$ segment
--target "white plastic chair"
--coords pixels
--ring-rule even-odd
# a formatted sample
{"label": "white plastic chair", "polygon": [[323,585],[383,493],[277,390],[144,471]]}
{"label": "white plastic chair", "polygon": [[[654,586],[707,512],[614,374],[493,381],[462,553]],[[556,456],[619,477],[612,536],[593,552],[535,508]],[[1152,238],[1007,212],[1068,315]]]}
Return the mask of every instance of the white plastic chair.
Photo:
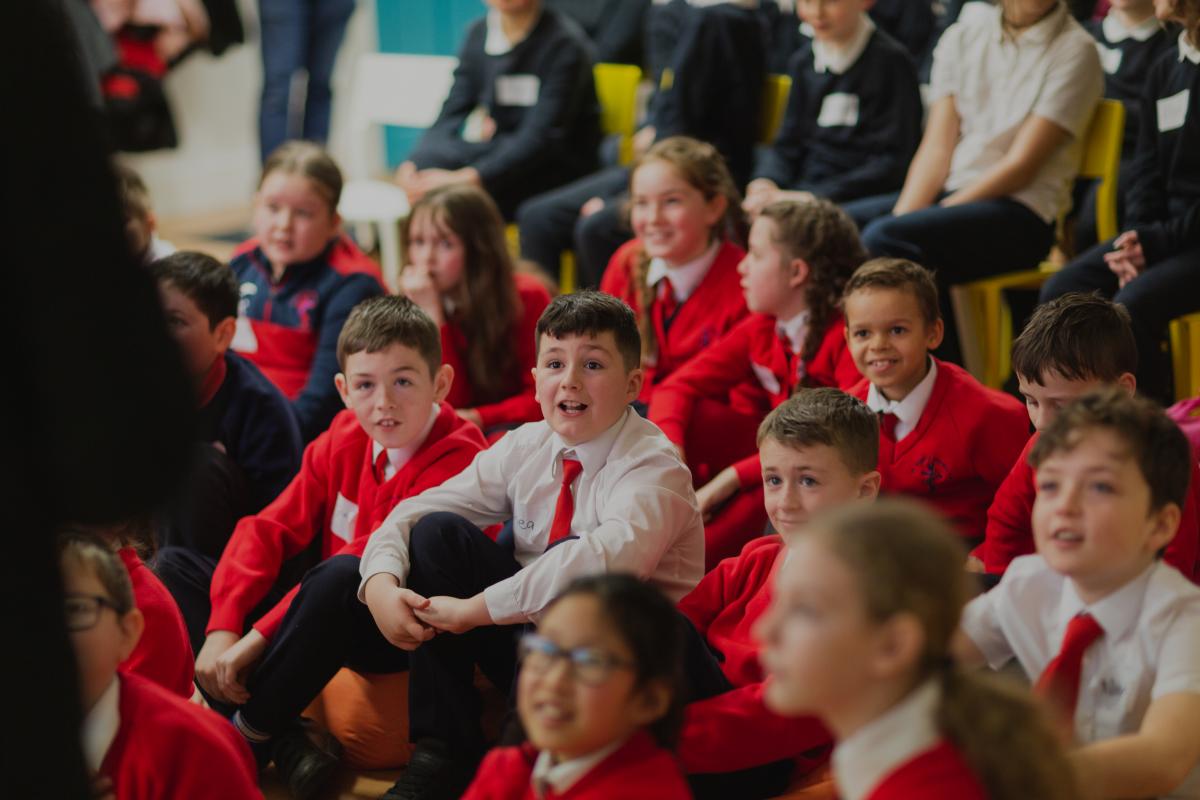
{"label": "white plastic chair", "polygon": [[378,232],[383,275],[390,289],[396,291],[401,266],[398,226],[410,209],[406,194],[390,181],[372,179],[372,164],[383,164],[380,125],[426,128],[434,122],[451,87],[457,59],[453,57],[378,53],[366,53],[356,63],[348,124],[356,144],[346,162],[348,179],[343,188],[338,210],[344,220],[355,225],[360,240],[365,240],[372,224]]}

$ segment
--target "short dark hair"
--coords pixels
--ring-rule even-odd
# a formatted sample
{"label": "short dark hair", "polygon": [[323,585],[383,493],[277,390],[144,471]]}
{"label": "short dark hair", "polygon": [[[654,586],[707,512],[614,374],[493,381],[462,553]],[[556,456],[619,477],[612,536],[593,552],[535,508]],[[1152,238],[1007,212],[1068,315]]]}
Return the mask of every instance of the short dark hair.
{"label": "short dark hair", "polygon": [[833,388],[814,388],[801,390],[772,411],[759,426],[757,438],[759,448],[767,438],[791,448],[825,445],[834,448],[848,469],[857,476],[876,470],[878,463],[879,435],[878,417],[864,403],[853,396]]}
{"label": "short dark hair", "polygon": [[863,264],[852,275],[846,284],[843,293],[843,300],[856,291],[874,288],[899,289],[912,293],[916,299],[921,313],[927,323],[934,323],[941,317],[939,303],[938,291],[933,272],[910,260],[898,258],[875,258]]}
{"label": "short dark hair", "polygon": [[238,316],[239,286],[235,273],[229,266],[206,254],[193,251],[178,251],[156,261],[150,266],[151,274],[159,283],[169,283],[190,299],[207,318],[211,330],[224,319]]}
{"label": "short dark hair", "polygon": [[135,599],[130,577],[124,563],[111,545],[97,534],[79,526],[69,526],[59,531],[57,540],[60,563],[69,560],[93,573],[103,588],[118,615],[123,616],[135,607]]}
{"label": "short dark hair", "polygon": [[1137,348],[1128,311],[1122,306],[1093,293],[1074,292],[1065,294],[1039,306],[1012,345],[1012,367],[1018,374],[1041,385],[1048,372],[1056,372],[1069,380],[1097,380],[1112,384],[1124,373],[1137,373]]}
{"label": "short dark hair", "polygon": [[429,367],[431,377],[442,365],[441,333],[430,317],[408,298],[399,295],[376,297],[365,300],[354,307],[343,326],[337,342],[337,357],[340,370],[344,372],[348,357],[359,352],[377,353],[397,343],[416,350]]}
{"label": "short dark hair", "polygon": [[641,340],[634,311],[623,301],[603,292],[587,290],[556,297],[542,313],[537,323],[535,337],[535,349],[539,348],[542,335],[560,339],[569,335],[597,335],[606,332],[612,333],[627,372],[641,366]]}
{"label": "short dark hair", "polygon": [[1041,432],[1030,453],[1029,461],[1035,470],[1053,454],[1074,449],[1087,432],[1097,429],[1110,430],[1128,447],[1150,489],[1152,510],[1157,510],[1171,502],[1183,508],[1192,470],[1192,450],[1185,436],[1176,424],[1152,401],[1132,395],[1117,387],[1105,387],[1085,395],[1061,409],[1047,428]]}

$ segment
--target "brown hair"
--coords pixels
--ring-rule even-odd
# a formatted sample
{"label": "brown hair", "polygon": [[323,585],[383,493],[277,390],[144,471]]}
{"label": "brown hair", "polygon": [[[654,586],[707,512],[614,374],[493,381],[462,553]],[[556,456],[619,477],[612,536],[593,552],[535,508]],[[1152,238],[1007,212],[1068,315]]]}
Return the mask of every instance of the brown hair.
{"label": "brown hair", "polygon": [[1072,451],[1090,430],[1103,429],[1111,431],[1128,447],[1150,489],[1152,510],[1158,510],[1170,502],[1183,507],[1191,474],[1192,458],[1190,445],[1181,430],[1156,404],[1144,398],[1132,396],[1118,387],[1106,387],[1085,395],[1061,409],[1047,428],[1041,432],[1029,455],[1030,465],[1036,469],[1053,453]]}
{"label": "brown hair", "polygon": [[536,325],[535,344],[540,349],[541,337],[545,335],[560,339],[569,335],[596,335],[611,331],[627,372],[638,368],[640,364],[641,344],[637,323],[632,310],[626,303],[606,293],[590,290],[586,290],[556,297],[543,312]]}
{"label": "brown hair", "polygon": [[379,296],[362,301],[353,308],[342,328],[337,343],[337,357],[340,371],[345,371],[348,357],[359,352],[376,353],[398,343],[416,350],[429,367],[431,377],[437,372],[442,362],[441,335],[437,325],[414,303],[404,296]]}
{"label": "brown hair", "polygon": [[[712,237],[732,241],[740,245],[745,243],[746,227],[741,208],[741,196],[724,159],[713,145],[686,136],[673,136],[657,142],[635,161],[630,171],[630,181],[641,166],[654,161],[662,161],[672,166],[686,182],[702,194],[707,202],[720,195],[726,198],[726,209],[723,217],[713,229]],[[642,251],[634,265],[634,284],[638,290],[639,309],[637,317],[638,327],[642,339],[643,357],[652,358],[657,354],[658,344],[649,311],[655,299],[655,288],[646,284],[651,259]]]}
{"label": "brown hair", "polygon": [[191,300],[208,320],[210,331],[225,319],[237,317],[240,292],[237,276],[228,265],[206,254],[194,251],[177,251],[150,264],[151,275],[160,283],[169,284]]}
{"label": "brown hair", "polygon": [[490,196],[476,186],[452,185],[431,191],[415,203],[403,227],[402,246],[406,252],[411,238],[412,225],[419,215],[428,214],[437,229],[451,232],[461,240],[464,248],[464,276],[453,292],[454,310],[449,316],[463,332],[467,345],[466,364],[467,378],[475,404],[496,402],[520,390],[522,379],[512,340],[523,311],[514,278],[514,263],[506,242],[503,219]]}
{"label": "brown hair", "polygon": [[853,396],[832,388],[814,388],[802,390],[771,411],[758,428],[757,443],[760,448],[765,440],[769,438],[791,448],[801,448],[819,444],[834,448],[845,465],[853,474],[863,475],[877,468],[878,461],[879,433],[878,418],[865,404]]}
{"label": "brown hair", "polygon": [[962,568],[965,553],[958,539],[941,518],[916,502],[892,499],[870,504],[853,504],[836,509],[814,521],[806,535],[815,537],[855,573],[868,617],[879,625],[901,613],[915,617],[924,632],[924,647],[916,666],[916,683],[936,677],[943,695],[934,719],[941,734],[958,748],[993,800],[1067,800],[1077,796],[1073,772],[1062,751],[1053,728],[1027,693],[961,669],[950,660],[950,643],[957,630],[963,606],[971,594],[968,574]]}
{"label": "brown hair", "polygon": [[1039,306],[1012,345],[1012,367],[1018,374],[1041,385],[1047,373],[1056,372],[1069,380],[1096,380],[1113,384],[1123,373],[1135,373],[1137,369],[1137,350],[1129,314],[1124,307],[1101,297],[1098,293],[1067,293]]}
{"label": "brown hair", "polygon": [[74,526],[61,530],[58,537],[58,547],[60,562],[70,562],[91,572],[100,583],[118,615],[122,616],[136,607],[131,580],[126,567],[109,542],[86,528]]}
{"label": "brown hair", "polygon": [[117,179],[119,195],[125,217],[131,219],[146,220],[151,212],[151,204],[148,190],[142,178],[134,169],[122,162],[116,161],[113,166]]}
{"label": "brown hair", "polygon": [[343,177],[337,164],[325,149],[312,142],[294,140],[283,143],[268,156],[263,166],[258,188],[261,188],[263,183],[269,175],[275,172],[282,172],[286,174],[297,174],[309,179],[314,190],[327,202],[331,214],[336,213],[343,185]]}
{"label": "brown hair", "polygon": [[809,275],[804,288],[810,316],[808,330],[801,357],[807,361],[815,355],[824,337],[830,320],[840,307],[843,289],[849,277],[869,256],[860,239],[856,224],[840,206],[824,198],[816,198],[807,202],[779,201],[763,207],[760,216],[774,222],[776,234],[773,241],[785,250],[788,259],[801,258],[809,265]]}
{"label": "brown hair", "polygon": [[863,264],[855,271],[846,284],[843,294],[843,300],[855,291],[874,288],[897,289],[907,291],[914,295],[925,321],[932,324],[940,318],[940,312],[937,286],[932,272],[912,261],[898,258],[875,258]]}
{"label": "brown hair", "polygon": [[1173,7],[1173,12],[1180,20],[1190,43],[1194,47],[1200,48],[1200,3],[1196,0],[1175,0]]}

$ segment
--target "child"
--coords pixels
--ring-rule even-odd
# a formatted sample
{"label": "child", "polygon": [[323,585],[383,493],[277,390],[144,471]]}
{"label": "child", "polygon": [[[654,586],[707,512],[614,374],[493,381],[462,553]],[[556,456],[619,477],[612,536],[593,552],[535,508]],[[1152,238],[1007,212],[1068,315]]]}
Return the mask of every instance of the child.
{"label": "child", "polygon": [[[385,640],[410,653],[410,738],[417,744],[411,760],[424,766],[406,771],[390,796],[453,797],[467,785],[484,746],[474,679],[476,663],[496,687],[511,687],[515,664],[511,642],[519,625],[538,620],[549,602],[575,576],[625,570],[651,582],[676,601],[693,587],[703,572],[703,533],[688,472],[661,431],[628,408],[641,390],[640,345],[634,313],[621,301],[594,291],[556,297],[538,322],[539,353],[535,384],[545,421],[525,424],[476,457],[468,469],[438,487],[400,503],[372,535],[362,558],[360,593]],[[479,528],[512,519],[512,546],[501,546]]]}
{"label": "child", "polygon": [[[1091,391],[1104,386],[1117,386],[1132,395],[1136,386],[1137,352],[1126,309],[1094,295],[1070,293],[1040,306],[1013,345],[1012,364],[1034,428],[1039,431],[1049,425],[1059,409]],[[1034,553],[1034,539],[1030,521],[1037,487],[1028,457],[1039,436],[1035,431],[1001,485],[989,509],[985,542],[977,549],[987,573],[998,577],[1015,557]],[[1195,493],[1200,490],[1200,470],[1193,470],[1192,486],[1185,504],[1179,534],[1169,543],[1165,560],[1188,577],[1195,575],[1200,524],[1197,519]]]}
{"label": "child", "polygon": [[[654,395],[647,414],[683,452],[699,486],[698,501],[706,520],[706,569],[710,569],[722,559],[736,554],[744,543],[763,529],[761,477],[757,453],[749,443],[759,419],[802,386],[832,386],[846,390],[861,378],[846,345],[840,300],[847,277],[867,258],[852,220],[831,201],[815,199],[804,203],[785,201],[765,206],[751,227],[749,252],[737,266],[750,316],[664,381]],[[728,507],[718,511],[719,506],[741,491]]]}
{"label": "child", "polygon": [[[784,719],[763,707],[764,678],[759,661],[759,644],[749,633],[770,602],[773,580],[787,554],[786,546],[804,535],[811,516],[827,508],[876,497],[881,479],[876,467],[879,442],[876,416],[860,401],[834,388],[802,390],[769,413],[758,433],[766,511],[776,535],[752,539],[736,558],[723,559],[678,605],[701,639],[698,654],[690,650],[687,668],[692,684],[706,689],[688,704],[677,753],[698,797],[769,797],[785,790],[797,769],[812,769],[817,754],[829,742],[828,732],[810,719]],[[704,677],[717,676],[716,684]]]}
{"label": "child", "polygon": [[677,735],[682,713],[682,643],[676,615],[669,601],[656,589],[625,573],[578,577],[546,607],[536,633],[528,633],[520,639],[517,708],[528,742],[521,746],[494,749],[487,755],[463,800],[512,800],[547,796],[575,800],[613,798],[645,800],[683,800],[692,797],[669,749]]}
{"label": "child", "polygon": [[1124,233],[1085,252],[1049,280],[1041,292],[1044,301],[1069,291],[1100,291],[1128,309],[1138,347],[1139,389],[1147,395],[1169,402],[1170,376],[1161,346],[1167,321],[1200,309],[1200,272],[1194,268],[1200,256],[1200,157],[1200,17],[1200,0],[1161,0],[1154,5],[1160,20],[1184,23],[1175,53],[1161,57],[1147,75],[1134,170],[1136,178],[1127,195],[1128,221]]}
{"label": "child", "polygon": [[251,362],[228,349],[235,333],[239,293],[237,280],[230,267],[199,252],[177,252],[154,263],[150,269],[157,282],[169,330],[177,343],[196,388],[198,404],[197,452],[190,477],[177,502],[173,503],[159,538],[163,546],[186,546],[214,559],[219,556],[240,517],[259,512],[282,491],[299,469],[302,449],[300,433],[289,401]]}
{"label": "child", "polygon": [[942,339],[943,327],[933,275],[918,265],[901,259],[875,259],[858,268],[845,287],[844,302],[847,342],[863,379],[849,391],[880,415],[880,468],[883,492],[907,494],[930,502],[949,518],[972,547],[983,539],[988,506],[1028,438],[1029,421],[1022,406],[1011,396],[982,386],[962,368],[929,355]]}
{"label": "child", "polygon": [[1200,590],[1157,556],[1175,535],[1191,468],[1191,450],[1179,429],[1152,403],[1111,386],[1089,395],[1062,409],[1038,439],[1031,456],[1039,487],[1032,518],[1038,554],[1015,559],[996,588],[967,605],[957,648],[962,659],[998,668],[1013,658],[1059,712],[1065,728],[1078,746],[1071,756],[1084,797],[1200,797],[1200,683],[1195,654],[1200,651]]}
{"label": "child", "polygon": [[306,142],[286,142],[266,159],[255,200],[254,223],[255,237],[240,246],[231,263],[242,290],[237,333],[231,346],[255,364],[292,401],[304,441],[310,441],[327,428],[340,407],[332,376],[338,371],[336,352],[337,336],[351,309],[363,299],[383,293],[379,268],[339,231],[340,219],[337,210],[343,180],[335,161],[319,146]]}
{"label": "child", "polygon": [[118,189],[126,223],[126,232],[131,250],[140,263],[149,264],[174,252],[175,246],[157,237],[157,220],[151,204],[148,189],[139,174],[129,166],[115,161],[114,168],[116,173]]}
{"label": "child", "polygon": [[130,578],[120,560],[101,540],[73,533],[60,541],[60,555],[63,574],[65,620],[77,659],[82,706],[85,714],[82,728],[83,750],[98,796],[113,796],[126,800],[173,800],[179,797],[244,800],[261,797],[249,751],[231,726],[214,712],[180,698],[143,677],[123,671],[120,666],[136,651],[145,620],[135,604]]}
{"label": "child", "polygon": [[875,0],[840,0],[836,2],[799,4],[798,10],[812,38],[806,38],[787,66],[792,85],[783,122],[772,146],[763,150],[746,193],[745,211],[754,215],[770,202],[819,196],[843,202],[898,190],[920,139],[923,114],[914,58],[894,39],[876,26],[867,13]]}
{"label": "child", "polygon": [[535,276],[516,272],[506,243],[503,222],[493,201],[480,189],[468,186],[448,186],[430,192],[413,206],[404,228],[404,248],[410,262],[401,275],[400,292],[416,302],[441,329],[443,360],[454,368],[455,378],[446,401],[464,418],[486,430],[506,427],[540,418],[540,410],[534,397],[532,371],[536,361],[535,323],[550,301],[549,293]]}
{"label": "child", "polygon": [[489,14],[469,27],[458,56],[453,85],[438,117],[396,172],[396,181],[414,202],[433,188],[453,183],[481,185],[494,199],[506,219],[512,219],[517,206],[524,199],[595,170],[597,149],[601,138],[599,107],[594,87],[591,48],[579,26],[537,0],[488,0]]}
{"label": "child", "polygon": [[929,510],[907,502],[885,500],[874,506],[861,504],[836,510],[809,526],[793,545],[776,581],[774,602],[754,631],[763,642],[767,706],[782,715],[816,714],[829,726],[837,740],[831,764],[839,796],[848,800],[1023,800],[1029,798],[1068,800],[1077,797],[1071,772],[1050,725],[1033,705],[1011,688],[963,673],[950,657],[950,645],[970,589],[961,567],[962,551],[946,524]]}
{"label": "child", "polygon": [[740,214],[738,192],[720,154],[710,145],[685,137],[672,137],[655,144],[635,165],[630,176],[631,222],[636,237],[616,251],[601,281],[601,290],[621,299],[635,310],[642,342],[645,377],[639,401],[648,404],[655,388],[671,373],[734,326],[748,312],[738,289],[737,264],[746,253],[729,237],[737,236]]}

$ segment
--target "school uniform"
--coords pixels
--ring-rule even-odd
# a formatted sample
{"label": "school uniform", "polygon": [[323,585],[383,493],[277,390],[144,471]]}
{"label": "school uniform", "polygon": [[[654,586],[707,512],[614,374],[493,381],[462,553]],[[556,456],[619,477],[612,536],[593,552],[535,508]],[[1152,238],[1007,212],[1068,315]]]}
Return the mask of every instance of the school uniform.
{"label": "school uniform", "polygon": [[[944,514],[966,540],[978,543],[985,533],[987,509],[1029,437],[1029,420],[1024,406],[1012,396],[983,386],[959,366],[930,357],[930,368],[924,379],[899,404],[887,400],[866,378],[848,391],[882,416],[879,465],[884,493],[904,494],[927,501]],[[885,432],[889,414],[895,416],[894,440]]]}
{"label": "school uniform", "polygon": [[856,36],[842,52],[814,39],[806,39],[789,63],[788,74],[792,82],[783,124],[773,144],[760,154],[753,177],[770,179],[782,189],[808,191],[839,203],[900,190],[921,136],[922,107],[915,64],[904,48],[863,14]]}
{"label": "school uniform", "polygon": [[[1015,558],[997,587],[971,601],[963,612],[962,628],[996,670],[1015,657],[1030,680],[1036,680],[1059,653],[1069,624],[1081,614],[1091,615],[1103,633],[1084,650],[1072,726],[1076,743],[1083,745],[1138,731],[1151,701],[1176,692],[1200,693],[1200,675],[1196,668],[1195,654],[1200,651],[1200,590],[1169,565],[1156,560],[1138,576],[1097,602],[1085,604],[1068,578],[1052,570],[1039,555]],[[1184,781],[1165,798],[1200,798],[1200,767],[1194,767]]]}
{"label": "school uniform", "polygon": [[[656,340],[656,356],[651,363],[643,362],[645,378],[640,400],[648,404],[656,387],[674,371],[700,352],[713,345],[748,313],[736,267],[746,253],[743,249],[728,241],[716,241],[694,261],[670,270],[661,259],[652,259],[646,281],[655,287],[655,299],[645,312],[650,317]],[[638,262],[645,257],[640,240],[634,239],[624,245],[615,253],[601,282],[601,290],[624,301],[638,314],[643,313],[637,276]]]}
{"label": "school uniform", "polygon": [[919,2],[914,4],[908,0],[878,0],[870,9],[869,14],[874,22],[905,48],[914,64],[918,63],[925,57],[931,44],[935,28],[935,11],[932,3]]}
{"label": "school uniform", "polygon": [[313,260],[288,266],[280,280],[272,278],[272,267],[254,238],[242,245],[230,263],[240,284],[241,296],[237,331],[231,348],[250,360],[291,400],[304,441],[311,441],[326,428],[342,405],[332,379],[337,372],[336,343],[342,327],[352,308],[363,300],[383,293],[380,268],[344,235],[339,235]]}
{"label": "school uniform", "polygon": [[117,552],[131,579],[135,605],[141,612],[145,621],[144,633],[132,653],[121,665],[121,669],[145,677],[187,700],[194,694],[194,657],[184,622],[178,607],[165,586],[143,562],[132,547],[123,547]]}
{"label": "school uniform", "polygon": [[552,299],[542,282],[532,275],[517,273],[514,277],[522,312],[508,340],[515,351],[517,373],[510,376],[511,396],[492,402],[481,402],[471,385],[467,364],[469,343],[467,334],[459,323],[447,320],[441,327],[443,362],[454,368],[454,380],[445,401],[457,409],[473,408],[480,414],[484,430],[492,427],[534,421],[542,417],[541,409],[534,397],[535,388],[532,372],[537,359],[536,323]]}
{"label": "school uniform", "polygon": [[174,800],[181,797],[215,800],[246,800],[263,797],[257,783],[257,771],[248,746],[231,725],[213,711],[180,698],[145,677],[120,672],[82,722],[83,751],[89,768],[112,781],[112,794],[121,800]]}
{"label": "school uniform", "polygon": [[922,684],[895,706],[854,733],[835,747],[832,760],[834,779],[841,800],[907,800],[918,797],[933,800],[986,800],[988,795],[982,783],[957,747],[942,737],[936,723],[937,710],[942,697],[940,688],[935,678]]}
{"label": "school uniform", "polygon": [[618,797],[624,800],[689,800],[691,794],[671,753],[657,745],[648,733],[640,730],[625,742],[603,748],[596,753],[553,765],[548,752],[538,752],[529,742],[517,747],[500,747],[489,752],[481,764],[474,780],[463,796],[463,800],[605,800]]}

